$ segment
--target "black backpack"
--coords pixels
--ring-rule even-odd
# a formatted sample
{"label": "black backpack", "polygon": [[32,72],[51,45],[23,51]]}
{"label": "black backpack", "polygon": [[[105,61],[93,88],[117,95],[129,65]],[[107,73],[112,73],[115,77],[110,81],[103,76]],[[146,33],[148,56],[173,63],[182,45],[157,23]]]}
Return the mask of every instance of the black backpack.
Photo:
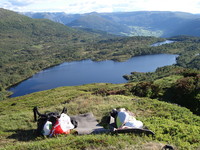
{"label": "black backpack", "polygon": [[[66,113],[67,112],[67,108],[66,110],[65,106],[60,114],[57,112],[52,112],[43,114],[39,113],[38,108],[36,107],[33,108],[34,116],[34,121],[37,122],[37,128],[36,133],[39,137],[39,135],[44,135],[42,134],[43,128],[44,126],[47,121],[50,121],[52,124],[53,127],[54,125],[55,124],[57,119],[61,117],[59,116],[63,113]],[[73,120],[72,124],[74,122]]]}

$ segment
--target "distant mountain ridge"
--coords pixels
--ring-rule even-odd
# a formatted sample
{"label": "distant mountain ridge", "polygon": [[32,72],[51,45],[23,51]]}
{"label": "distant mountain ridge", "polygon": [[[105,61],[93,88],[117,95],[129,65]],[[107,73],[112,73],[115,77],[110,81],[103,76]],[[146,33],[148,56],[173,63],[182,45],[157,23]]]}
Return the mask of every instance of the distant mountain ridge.
{"label": "distant mountain ridge", "polygon": [[36,13],[32,12],[27,12],[25,13],[21,13],[19,14],[23,14],[29,17],[37,19],[49,19],[49,20],[63,24],[67,24],[77,19],[82,15],[79,14],[69,14],[69,15],[63,12],[57,12],[53,13],[49,12],[39,13],[41,12]]}
{"label": "distant mountain ridge", "polygon": [[127,26],[117,22],[115,22],[111,19],[108,19],[105,17],[96,13],[93,13],[89,14],[82,16],[79,18],[75,20],[70,23],[66,24],[71,27],[85,28],[89,28],[99,30],[105,31],[109,33],[120,35],[119,31],[123,31],[123,32],[128,34],[130,31],[130,30]]}
{"label": "distant mountain ridge", "polygon": [[199,28],[198,24],[200,24],[200,14],[194,14],[182,12],[158,11],[137,11],[135,12],[126,12],[104,13],[97,13],[95,12],[83,14],[78,14],[54,13],[30,13],[32,12],[27,13],[23,13],[23,14],[33,18],[44,18],[67,25],[68,26],[78,28],[88,28],[96,30],[100,30],[105,31],[109,33],[118,35],[135,36],[149,36],[164,37],[168,37],[180,35],[200,36]]}

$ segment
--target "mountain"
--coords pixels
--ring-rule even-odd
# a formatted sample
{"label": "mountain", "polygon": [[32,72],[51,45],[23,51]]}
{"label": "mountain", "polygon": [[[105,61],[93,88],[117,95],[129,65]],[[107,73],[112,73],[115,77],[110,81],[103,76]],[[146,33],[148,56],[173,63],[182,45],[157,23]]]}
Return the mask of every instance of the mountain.
{"label": "mountain", "polygon": [[[196,19],[200,18],[200,15],[196,14],[197,15],[183,12],[156,11],[139,11],[137,12],[126,12],[104,13],[98,13],[94,12],[90,13],[75,15],[71,14],[59,13],[30,13],[24,13],[24,15],[28,15],[29,17],[36,18],[45,18],[50,19],[57,22],[60,22],[68,26],[75,27],[84,28],[88,28],[105,31],[114,34],[120,35],[135,36],[139,35],[140,36],[148,36],[167,37],[179,35],[182,35],[186,33],[184,29],[188,27],[186,26],[192,24]],[[200,32],[196,33],[197,27],[193,28],[190,28],[190,33],[193,35],[200,36]]]}
{"label": "mountain", "polygon": [[129,33],[130,31],[130,29],[125,25],[119,23],[113,22],[113,21],[106,18],[102,16],[97,13],[92,13],[85,15],[75,20],[70,23],[66,24],[71,27],[86,28],[90,28],[92,29],[106,31],[106,32],[118,35],[121,35],[119,31],[126,33]]}
{"label": "mountain", "polygon": [[194,36],[200,36],[200,18],[198,18],[193,20],[189,22],[188,22],[180,27],[180,28],[175,31],[175,34],[178,34],[176,35],[180,34]]}
{"label": "mountain", "polygon": [[125,24],[130,27],[141,27],[147,30],[154,31],[161,31],[162,33],[161,37],[162,36],[166,37],[167,36],[173,36],[173,32],[177,30],[179,27],[188,22],[198,17],[192,14],[181,12],[165,12],[153,11],[145,12],[147,11],[143,11],[141,12],[135,12],[123,13],[103,14],[103,15],[109,19],[115,20],[117,22],[123,24]]}
{"label": "mountain", "polygon": [[[41,44],[45,44],[50,43],[51,40],[55,40],[54,42],[61,39],[61,38],[65,38],[65,39],[67,43],[73,41],[77,37],[77,41],[90,38],[94,38],[95,37],[94,33],[91,37],[91,34],[84,31],[77,30],[55,22],[45,19],[32,19],[23,15],[20,15],[14,12],[8,10],[2,9],[0,9],[0,18],[1,16],[0,25],[0,30],[1,38],[6,38],[6,42],[10,42],[18,40],[23,43]],[[19,45],[16,43],[17,46],[23,46],[23,44],[19,44]],[[5,42],[6,46],[9,46],[9,44]]]}
{"label": "mountain", "polygon": [[49,19],[49,20],[63,24],[67,24],[77,19],[82,15],[78,14],[67,14],[63,12],[59,12],[55,13],[57,12],[53,13],[47,12],[42,13],[38,12],[37,13],[29,12],[24,13],[24,12],[19,13],[22,14],[23,14],[29,17],[39,19]]}
{"label": "mountain", "polygon": [[[19,33],[18,37],[19,36],[24,36],[28,37],[29,36],[32,38],[36,37],[53,36],[57,37],[62,36],[66,36],[68,39],[68,41],[72,40],[75,38],[83,39],[86,38],[94,38],[95,34],[92,34],[81,30],[77,30],[63,25],[63,24],[52,22],[54,21],[50,21],[47,19],[32,19],[23,15],[18,14],[15,12],[0,8],[0,18],[1,16],[0,25],[0,33],[2,34],[6,34],[12,36],[12,34],[15,34],[15,32]],[[99,31],[99,34],[96,36],[104,36],[106,35],[102,35]]]}

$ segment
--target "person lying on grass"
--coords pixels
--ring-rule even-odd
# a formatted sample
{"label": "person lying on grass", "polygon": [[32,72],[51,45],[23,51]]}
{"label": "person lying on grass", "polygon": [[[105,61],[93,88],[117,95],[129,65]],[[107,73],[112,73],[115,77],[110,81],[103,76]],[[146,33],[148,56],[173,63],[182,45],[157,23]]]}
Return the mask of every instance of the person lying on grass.
{"label": "person lying on grass", "polygon": [[115,120],[115,125],[117,129],[122,129],[137,128],[141,128],[143,127],[143,123],[135,118],[135,114],[129,111],[124,108],[119,108],[121,109],[116,110],[118,109],[113,109],[111,113],[111,115]]}

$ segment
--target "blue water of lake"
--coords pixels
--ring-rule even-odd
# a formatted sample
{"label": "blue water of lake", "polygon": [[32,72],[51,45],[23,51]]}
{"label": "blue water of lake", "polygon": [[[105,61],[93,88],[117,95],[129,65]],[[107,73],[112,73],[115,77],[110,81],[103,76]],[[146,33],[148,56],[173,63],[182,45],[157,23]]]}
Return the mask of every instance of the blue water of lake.
{"label": "blue water of lake", "polygon": [[129,74],[134,71],[141,72],[152,72],[156,70],[156,68],[168,65],[176,64],[176,57],[179,55],[165,54],[155,54],[151,55],[137,56],[132,58],[124,62],[116,62],[109,60],[97,62],[89,60],[78,61],[70,62],[66,62],[57,66],[52,67],[44,70],[34,75],[30,78],[9,89],[14,94],[10,97],[15,97],[25,95],[31,93],[40,91],[54,88],[64,86],[73,86],[86,84],[93,83],[123,83],[127,82],[122,75]]}
{"label": "blue water of lake", "polygon": [[167,41],[159,42],[155,43],[150,46],[156,47],[159,46],[166,44],[174,43],[176,41],[169,40],[165,40]]}

